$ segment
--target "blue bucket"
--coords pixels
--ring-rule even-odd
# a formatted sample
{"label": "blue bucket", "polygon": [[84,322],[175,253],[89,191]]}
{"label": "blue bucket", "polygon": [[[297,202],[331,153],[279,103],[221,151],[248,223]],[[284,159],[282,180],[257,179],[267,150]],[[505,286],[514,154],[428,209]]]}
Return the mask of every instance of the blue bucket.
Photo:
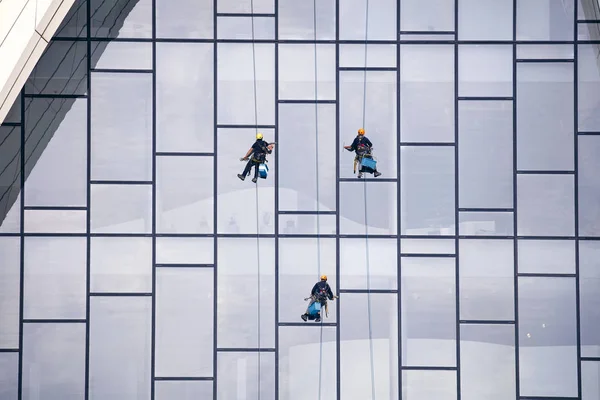
{"label": "blue bucket", "polygon": [[376,168],[376,162],[374,159],[366,157],[365,156],[362,160],[361,165],[364,169],[365,168],[369,170],[373,170],[373,172]]}
{"label": "blue bucket", "polygon": [[321,309],[321,305],[319,301],[315,302],[309,307],[308,311],[309,315],[314,316],[315,316],[319,313]]}
{"label": "blue bucket", "polygon": [[266,179],[268,174],[268,166],[264,163],[263,163],[259,165],[259,177],[263,179]]}

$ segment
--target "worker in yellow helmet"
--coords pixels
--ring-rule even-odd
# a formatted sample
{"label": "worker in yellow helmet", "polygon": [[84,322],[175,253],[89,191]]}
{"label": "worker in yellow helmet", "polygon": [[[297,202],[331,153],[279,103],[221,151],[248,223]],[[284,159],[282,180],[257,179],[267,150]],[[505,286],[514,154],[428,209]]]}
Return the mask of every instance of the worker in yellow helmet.
{"label": "worker in yellow helmet", "polygon": [[242,173],[237,175],[240,180],[244,181],[246,176],[250,174],[251,168],[255,166],[254,177],[251,182],[256,183],[258,178],[259,168],[261,164],[266,162],[266,155],[271,154],[275,143],[268,143],[264,141],[262,133],[257,133],[255,142],[248,151],[244,157],[239,160],[244,161],[248,161]]}
{"label": "worker in yellow helmet", "polygon": [[311,291],[311,296],[304,300],[311,300],[305,313],[301,317],[303,321],[307,321],[307,319],[314,320],[317,322],[321,322],[321,314],[320,310],[324,307],[327,313],[327,300],[333,300],[338,297],[334,295],[327,281],[327,275],[322,275],[319,282],[314,285]]}
{"label": "worker in yellow helmet", "polygon": [[363,158],[367,158],[372,160],[371,150],[373,146],[371,142],[365,135],[365,130],[362,128],[360,128],[356,137],[350,146],[344,146],[344,149],[351,151],[355,151],[356,155],[354,159],[354,173],[356,173],[356,167],[358,163],[360,166],[358,178],[362,178],[363,172],[372,172],[376,178],[382,174],[377,171],[375,162],[371,161],[374,169],[367,167],[365,168],[362,164]]}

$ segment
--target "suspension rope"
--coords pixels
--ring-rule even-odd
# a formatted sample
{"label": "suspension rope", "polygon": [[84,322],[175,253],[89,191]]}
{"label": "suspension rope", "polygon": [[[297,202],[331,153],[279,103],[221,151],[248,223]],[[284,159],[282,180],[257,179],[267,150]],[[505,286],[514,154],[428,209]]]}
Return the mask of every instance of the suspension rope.
{"label": "suspension rope", "polygon": [[[255,190],[256,214],[256,236],[257,264],[257,321],[257,336],[258,361],[257,372],[257,395],[259,400],[261,397],[261,337],[261,279],[260,240],[259,232],[260,228],[259,219],[259,198],[258,183],[255,183]],[[254,7],[254,0],[251,0],[251,16],[252,38],[253,89],[254,103],[254,114],[255,136],[258,132],[257,89],[256,68],[255,41]],[[258,168],[257,164],[254,168]]]}
{"label": "suspension rope", "polygon": [[[368,322],[368,330],[370,357],[371,375],[371,399],[374,400],[376,396],[375,389],[374,355],[372,332],[372,323],[370,282],[371,278],[370,274],[369,253],[368,225],[367,188],[367,182],[365,177],[364,182],[364,217],[365,229],[366,261],[367,283],[367,300]],[[367,78],[368,45],[369,11],[369,0],[366,0],[365,23],[365,39],[364,62],[363,97],[362,127],[365,128],[366,122]],[[359,164],[359,170],[361,168]]]}
{"label": "suspension rope", "polygon": [[[319,129],[318,116],[318,88],[318,82],[317,39],[317,1],[313,0],[313,8],[314,48],[314,82],[315,104],[314,108],[315,118],[315,154],[316,179],[317,231],[317,261],[318,275],[320,278],[321,272],[321,246],[320,223],[320,214],[319,171],[319,138],[318,133]],[[321,400],[322,382],[323,341],[323,325],[324,311],[326,310],[321,309],[321,318],[319,356],[318,385],[318,399]]]}

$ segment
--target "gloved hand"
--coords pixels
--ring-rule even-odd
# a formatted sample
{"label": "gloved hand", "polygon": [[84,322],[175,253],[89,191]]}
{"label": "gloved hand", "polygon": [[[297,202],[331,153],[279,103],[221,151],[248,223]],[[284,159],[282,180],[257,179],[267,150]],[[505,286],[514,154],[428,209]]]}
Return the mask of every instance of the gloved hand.
{"label": "gloved hand", "polygon": [[244,157],[240,158],[240,161],[247,161],[248,159],[248,157]]}

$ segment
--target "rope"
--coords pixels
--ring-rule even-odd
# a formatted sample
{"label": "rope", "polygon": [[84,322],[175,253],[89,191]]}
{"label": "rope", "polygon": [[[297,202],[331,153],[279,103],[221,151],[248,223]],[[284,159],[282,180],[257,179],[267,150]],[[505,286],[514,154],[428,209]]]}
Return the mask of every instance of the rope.
{"label": "rope", "polygon": [[[320,278],[321,272],[321,248],[320,225],[320,217],[319,174],[319,141],[318,132],[319,128],[318,121],[318,104],[316,100],[318,99],[318,72],[317,49],[317,4],[316,0],[313,0],[313,12],[314,42],[314,77],[315,105],[314,109],[315,115],[315,143],[316,149],[315,153],[316,179],[316,192],[317,214],[317,257],[318,275]],[[321,318],[319,356],[318,390],[318,399],[321,400],[322,382],[323,341],[323,325],[324,311],[326,310],[321,309]]]}
{"label": "rope", "polygon": [[[258,320],[257,327],[258,335],[257,342],[258,356],[257,377],[258,399],[260,400],[261,396],[261,339],[261,287],[261,277],[260,270],[261,266],[260,255],[260,243],[259,230],[260,226],[259,221],[259,199],[258,186],[257,182],[255,186],[256,200],[256,225],[257,265],[257,290],[258,294],[257,299],[257,316]],[[252,53],[253,75],[254,114],[255,136],[258,132],[257,91],[256,66],[255,45],[254,3],[254,0],[251,0],[251,15],[252,37]],[[258,164],[253,167],[258,168]]]}
{"label": "rope", "polygon": [[[375,389],[374,356],[372,333],[371,299],[370,285],[371,275],[370,277],[369,254],[368,225],[367,209],[367,182],[364,178],[364,213],[365,233],[366,255],[367,289],[368,328],[369,346],[370,352],[371,382],[372,400],[376,399]],[[368,38],[369,16],[369,0],[366,0],[365,23],[365,40],[364,63],[365,71],[364,69],[363,92],[363,101],[362,124],[363,130],[366,125],[366,110],[367,88],[367,75],[368,47],[367,42]]]}

